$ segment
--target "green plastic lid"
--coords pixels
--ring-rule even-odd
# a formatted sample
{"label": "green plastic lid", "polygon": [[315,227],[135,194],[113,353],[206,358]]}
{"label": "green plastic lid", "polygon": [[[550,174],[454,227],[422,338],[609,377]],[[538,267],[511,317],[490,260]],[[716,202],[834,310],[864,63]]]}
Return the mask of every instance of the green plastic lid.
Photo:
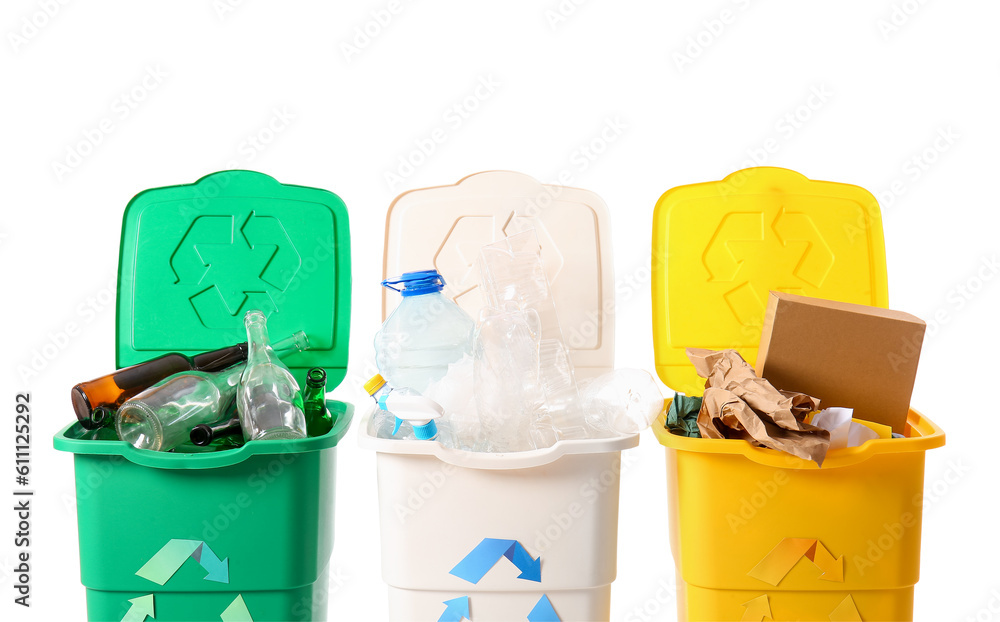
{"label": "green plastic lid", "polygon": [[257,172],[233,170],[209,174],[193,184],[150,189],[135,196],[126,208],[122,231],[118,287],[116,358],[120,368],[172,352],[194,354],[247,341],[242,317],[249,308],[264,310],[272,343],[302,329],[308,335],[311,349],[284,359],[302,387],[309,367],[326,368],[330,390],[344,379],[347,364],[351,290],[350,241],[346,206],[338,196],[322,189],[280,184],[273,178]]}

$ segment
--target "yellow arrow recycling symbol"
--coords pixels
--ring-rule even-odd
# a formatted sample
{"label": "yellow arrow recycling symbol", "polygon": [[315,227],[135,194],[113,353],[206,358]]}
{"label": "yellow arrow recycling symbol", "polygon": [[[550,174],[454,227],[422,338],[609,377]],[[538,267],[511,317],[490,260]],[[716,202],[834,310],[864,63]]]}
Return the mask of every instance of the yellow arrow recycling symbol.
{"label": "yellow arrow recycling symbol", "polygon": [[[766,618],[773,619],[768,595],[764,594],[741,605],[746,608],[741,618],[741,622],[761,622]],[[864,622],[851,595],[848,595],[829,615],[829,621],[834,622]]]}
{"label": "yellow arrow recycling symbol", "polygon": [[[807,558],[824,573],[818,578],[832,582],[844,582],[844,556],[836,557],[818,540],[806,538],[783,538],[747,575],[777,587],[803,556]],[[768,595],[764,594],[743,604],[745,609],[740,622],[759,622],[766,618],[772,617]],[[829,615],[830,622],[864,622],[851,595],[847,595]]]}
{"label": "yellow arrow recycling symbol", "polygon": [[829,616],[830,622],[863,622],[861,615],[857,608],[852,596],[848,595]]}
{"label": "yellow arrow recycling symbol", "polygon": [[761,622],[765,617],[772,618],[772,615],[769,602],[769,598],[766,594],[748,601],[742,605],[746,608],[740,622]]}
{"label": "yellow arrow recycling symbol", "polygon": [[844,582],[844,561],[843,556],[836,558],[816,539],[794,538],[785,538],[747,574],[776,587],[792,569],[801,558],[806,557],[816,565],[823,573],[820,579],[835,582]]}

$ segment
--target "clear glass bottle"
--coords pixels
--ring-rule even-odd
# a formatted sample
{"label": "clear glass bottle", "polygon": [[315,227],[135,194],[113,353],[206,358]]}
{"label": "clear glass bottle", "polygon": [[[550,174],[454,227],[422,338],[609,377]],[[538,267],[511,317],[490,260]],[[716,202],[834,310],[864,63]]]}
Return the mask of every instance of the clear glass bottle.
{"label": "clear glass bottle", "polygon": [[138,448],[160,451],[169,451],[189,440],[191,429],[199,424],[216,422],[222,416],[226,407],[234,398],[243,368],[242,364],[217,373],[190,371],[175,374],[145,390],[125,402],[117,412],[115,423],[119,438]]}
{"label": "clear glass bottle", "polygon": [[307,434],[305,417],[298,385],[291,373],[276,355],[269,344],[264,313],[258,310],[250,310],[245,316],[244,321],[247,332],[249,350],[246,367],[242,377],[238,394],[238,412],[245,440],[276,440],[305,438]]}

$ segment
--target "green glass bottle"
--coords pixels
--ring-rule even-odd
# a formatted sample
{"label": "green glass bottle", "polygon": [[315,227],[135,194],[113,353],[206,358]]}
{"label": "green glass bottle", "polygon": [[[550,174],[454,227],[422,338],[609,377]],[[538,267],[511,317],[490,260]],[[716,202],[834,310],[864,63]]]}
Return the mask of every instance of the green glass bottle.
{"label": "green glass bottle", "polygon": [[315,367],[307,372],[305,388],[303,392],[303,404],[307,427],[307,433],[310,438],[324,435],[332,429],[333,423],[331,415],[327,409],[325,401],[327,374],[323,368]]}

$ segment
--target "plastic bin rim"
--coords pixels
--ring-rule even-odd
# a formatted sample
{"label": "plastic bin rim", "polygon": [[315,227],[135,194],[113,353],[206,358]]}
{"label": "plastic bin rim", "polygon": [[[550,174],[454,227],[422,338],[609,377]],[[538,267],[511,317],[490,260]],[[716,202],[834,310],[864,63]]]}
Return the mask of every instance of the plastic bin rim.
{"label": "plastic bin rim", "polygon": [[[737,439],[715,439],[691,438],[673,434],[665,426],[665,411],[652,426],[656,439],[668,449],[706,454],[723,454],[740,455],[765,466],[798,470],[821,469],[813,462],[775,450],[757,447],[748,442]],[[924,451],[943,446],[945,442],[945,434],[942,429],[919,412],[910,408],[907,419],[912,436],[902,439],[878,439],[867,442],[860,446],[831,451],[823,463],[822,470],[851,466],[865,461],[876,455]],[[665,410],[672,401],[668,399],[665,404]]]}
{"label": "plastic bin rim", "polygon": [[327,400],[328,410],[331,404],[341,404],[344,410],[330,432],[322,436],[303,439],[252,441],[237,449],[207,453],[175,453],[138,449],[123,441],[101,441],[69,438],[65,435],[77,422],[70,423],[54,436],[53,444],[55,449],[80,455],[101,455],[120,456],[137,465],[153,468],[170,469],[206,469],[233,466],[257,455],[267,455],[305,453],[334,448],[346,434],[353,418],[354,409],[352,404]]}
{"label": "plastic bin rim", "polygon": [[529,451],[497,454],[460,450],[446,447],[436,441],[384,439],[371,436],[368,432],[368,423],[375,412],[372,408],[360,421],[358,427],[358,446],[384,454],[433,456],[448,464],[459,467],[486,470],[517,470],[547,465],[565,456],[610,453],[617,452],[637,446],[639,442],[639,433],[603,439],[589,439],[558,441],[551,447]]}

